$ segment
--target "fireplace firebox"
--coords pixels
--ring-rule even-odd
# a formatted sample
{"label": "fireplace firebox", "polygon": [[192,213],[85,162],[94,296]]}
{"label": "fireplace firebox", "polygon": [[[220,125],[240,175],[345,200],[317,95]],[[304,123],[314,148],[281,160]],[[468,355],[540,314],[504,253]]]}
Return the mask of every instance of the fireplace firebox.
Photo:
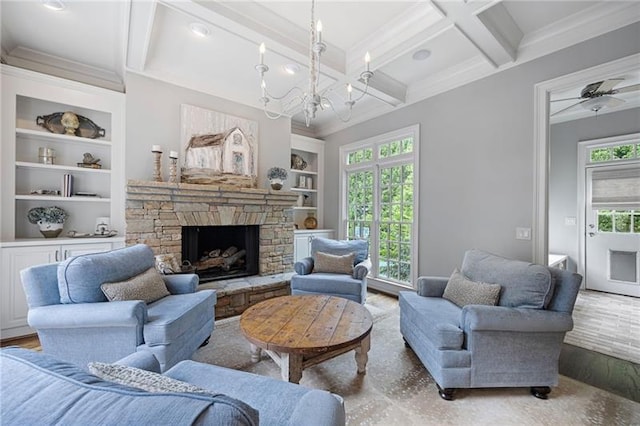
{"label": "fireplace firebox", "polygon": [[259,225],[235,225],[231,226],[182,226],[182,264],[191,265],[200,278],[200,282],[205,282],[246,276],[257,275],[259,268]]}

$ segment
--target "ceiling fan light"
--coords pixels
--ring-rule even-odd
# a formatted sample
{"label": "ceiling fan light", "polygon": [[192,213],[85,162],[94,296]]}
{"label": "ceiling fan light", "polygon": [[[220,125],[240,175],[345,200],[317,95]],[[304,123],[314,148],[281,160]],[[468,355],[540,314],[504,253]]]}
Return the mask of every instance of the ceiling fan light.
{"label": "ceiling fan light", "polygon": [[602,95],[604,96],[595,97],[588,100],[580,104],[583,108],[594,112],[598,112],[600,110],[604,107],[608,107],[615,103],[614,97],[607,95]]}
{"label": "ceiling fan light", "polygon": [[43,5],[43,6],[51,10],[58,11],[62,11],[65,7],[65,5],[62,0],[40,0]]}

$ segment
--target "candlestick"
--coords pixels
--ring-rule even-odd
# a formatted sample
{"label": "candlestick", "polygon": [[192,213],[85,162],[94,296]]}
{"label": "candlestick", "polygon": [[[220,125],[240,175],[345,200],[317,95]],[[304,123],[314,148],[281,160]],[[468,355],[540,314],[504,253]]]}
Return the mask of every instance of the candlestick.
{"label": "candlestick", "polygon": [[[162,152],[159,150],[154,150],[153,153],[155,157],[154,163],[154,167],[153,180],[157,182],[162,182],[161,171],[161,160]],[[155,145],[154,148],[156,147]]]}
{"label": "candlestick", "polygon": [[158,152],[162,153],[162,147],[159,145],[152,145],[152,152]]}
{"label": "candlestick", "polygon": [[176,151],[170,151],[169,157],[175,159],[179,158],[178,157],[178,152]]}
{"label": "candlestick", "polygon": [[169,173],[169,182],[172,183],[176,183],[178,182],[177,177],[177,152],[171,150],[171,154],[175,153],[175,157],[171,155],[170,154]]}

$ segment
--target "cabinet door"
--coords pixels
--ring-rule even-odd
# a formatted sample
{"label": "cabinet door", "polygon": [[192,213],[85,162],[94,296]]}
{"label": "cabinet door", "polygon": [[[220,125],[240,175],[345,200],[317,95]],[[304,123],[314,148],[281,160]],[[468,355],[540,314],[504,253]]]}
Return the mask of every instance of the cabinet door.
{"label": "cabinet door", "polygon": [[294,239],[294,262],[299,261],[304,258],[310,256],[310,244],[311,238],[309,234],[304,234],[300,235],[296,235]]}
{"label": "cabinet door", "polygon": [[62,259],[66,259],[70,257],[88,254],[108,251],[112,249],[112,243],[91,243],[87,244],[62,245],[62,252],[63,256]]}
{"label": "cabinet door", "polygon": [[0,316],[4,338],[14,337],[25,333],[16,333],[6,332],[7,329],[27,326],[27,318],[28,308],[20,277],[20,271],[34,265],[53,263],[61,259],[60,249],[59,245],[54,245],[50,246],[38,246],[2,248],[2,312]]}

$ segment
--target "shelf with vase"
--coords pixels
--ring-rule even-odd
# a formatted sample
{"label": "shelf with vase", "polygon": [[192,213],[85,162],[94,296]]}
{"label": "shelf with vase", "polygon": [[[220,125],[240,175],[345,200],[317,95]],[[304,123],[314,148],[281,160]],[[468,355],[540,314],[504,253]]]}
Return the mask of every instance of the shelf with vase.
{"label": "shelf with vase", "polygon": [[76,195],[69,197],[65,197],[58,195],[48,195],[26,194],[16,194],[15,197],[16,200],[34,201],[44,201],[67,202],[89,202],[108,203],[112,202],[110,198],[103,198],[99,196],[84,196]]}
{"label": "shelf with vase", "polygon": [[81,167],[68,165],[48,164],[37,163],[33,162],[21,161],[16,161],[16,167],[22,168],[45,169],[60,171],[69,171],[85,173],[104,173],[108,174],[112,171],[108,169],[104,169]]}
{"label": "shelf with vase", "polygon": [[62,141],[66,143],[81,144],[88,144],[100,146],[111,146],[111,140],[99,139],[94,139],[77,136],[62,134],[57,134],[43,131],[24,128],[16,128],[16,136],[25,138],[48,142],[53,141]]}

